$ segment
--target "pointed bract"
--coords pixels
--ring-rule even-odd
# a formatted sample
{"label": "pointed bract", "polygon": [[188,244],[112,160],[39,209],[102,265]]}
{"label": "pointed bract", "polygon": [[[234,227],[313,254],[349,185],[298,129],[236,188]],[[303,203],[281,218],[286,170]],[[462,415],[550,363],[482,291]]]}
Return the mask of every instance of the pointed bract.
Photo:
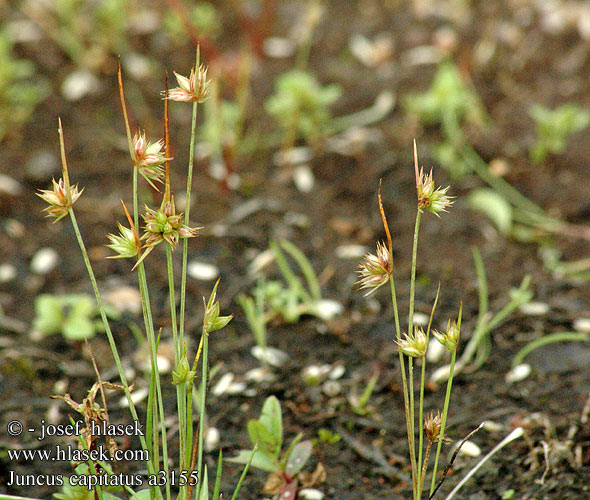
{"label": "pointed bract", "polygon": [[83,192],[83,189],[79,191],[77,185],[69,187],[69,196],[63,179],[61,179],[57,182],[52,178],[53,189],[47,190],[41,190],[36,194],[47,203],[49,206],[44,209],[48,214],[47,216],[56,218],[55,222],[56,222],[67,215],[70,209]]}

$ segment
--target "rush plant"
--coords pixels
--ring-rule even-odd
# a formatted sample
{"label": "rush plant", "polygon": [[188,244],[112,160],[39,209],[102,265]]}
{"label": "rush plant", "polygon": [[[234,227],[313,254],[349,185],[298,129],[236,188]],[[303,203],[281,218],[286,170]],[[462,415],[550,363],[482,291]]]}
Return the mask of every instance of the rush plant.
{"label": "rush plant", "polygon": [[[119,234],[110,234],[108,247],[115,253],[110,258],[126,258],[132,261],[131,270],[137,271],[145,332],[150,354],[151,367],[149,391],[146,408],[145,433],[139,436],[141,448],[148,452],[147,468],[149,489],[139,493],[130,491],[132,498],[170,499],[174,496],[181,500],[209,498],[207,468],[203,462],[206,397],[207,393],[209,336],[229,323],[233,317],[221,315],[216,283],[208,300],[204,300],[204,315],[197,352],[190,353],[185,337],[186,287],[188,239],[197,236],[199,228],[190,226],[191,194],[198,104],[204,102],[208,95],[207,68],[200,64],[198,48],[196,62],[188,77],[177,74],[178,87],[163,91],[165,138],[151,143],[140,129],[132,136],[127,113],[121,73],[119,68],[119,87],[132,167],[132,190],[133,206],[131,215],[123,202],[128,225],[119,224]],[[172,380],[176,393],[176,412],[178,431],[178,454],[174,463],[179,469],[172,472],[170,465],[172,458],[168,440],[168,418],[164,410],[163,381],[158,370],[157,355],[161,331],[157,327],[152,313],[147,273],[144,264],[146,257],[157,258],[156,246],[165,249],[164,265],[167,269],[171,328],[174,350]],[[138,421],[139,415],[132,393],[132,387],[125,373],[97,282],[77,220],[73,206],[82,193],[70,180],[66,158],[63,129],[59,120],[59,135],[63,178],[53,182],[53,187],[38,194],[49,206],[44,210],[56,221],[66,217],[70,218],[91,282],[104,328],[117,368],[122,390],[125,394],[132,419]],[[192,104],[192,119],[189,161],[186,177],[186,208],[184,214],[177,211],[170,179],[168,101]],[[155,189],[163,188],[159,207],[145,207],[140,235],[140,212],[138,198],[139,174]],[[182,239],[182,269],[180,279],[180,306],[176,300],[177,289],[173,267],[173,252]],[[222,458],[220,453],[212,498],[219,499]],[[232,498],[236,498],[254,453],[252,450]],[[97,462],[88,467],[88,474],[111,473]],[[108,498],[100,486],[95,486],[93,498]],[[194,427],[193,408],[199,411],[197,432]],[[173,477],[182,478],[176,482],[177,493],[172,491]],[[193,390],[196,383],[200,384],[199,391]]]}
{"label": "rush plant", "polygon": [[[418,500],[422,497],[432,446],[437,445],[433,465],[430,495],[434,490],[437,471],[442,445],[445,440],[445,430],[449,407],[453,376],[453,369],[460,337],[462,307],[459,308],[458,319],[448,322],[445,332],[438,332],[431,329],[432,322],[438,299],[437,292],[426,331],[414,324],[414,309],[419,230],[422,216],[426,211],[438,217],[454,203],[452,197],[447,194],[450,187],[436,188],[432,173],[426,174],[418,166],[417,148],[414,141],[414,163],[417,194],[417,208],[413,242],[407,334],[402,332],[395,282],[392,246],[392,239],[379,192],[379,209],[387,239],[386,243],[377,243],[377,254],[368,254],[360,265],[358,284],[370,294],[382,286],[389,283],[395,324],[395,341],[398,346],[407,436],[412,474],[412,487],[414,500]],[[442,413],[438,411],[425,416],[424,411],[424,397],[426,357],[431,333],[451,354],[452,360]],[[416,391],[414,370],[415,363],[421,365],[418,390]],[[416,404],[416,392],[419,399]]]}

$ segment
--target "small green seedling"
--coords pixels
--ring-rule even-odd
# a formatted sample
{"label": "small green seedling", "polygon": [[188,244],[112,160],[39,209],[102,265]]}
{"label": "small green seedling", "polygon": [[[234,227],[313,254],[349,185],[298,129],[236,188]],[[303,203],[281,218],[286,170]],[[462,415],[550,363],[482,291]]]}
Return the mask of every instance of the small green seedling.
{"label": "small green seedling", "polygon": [[228,460],[231,462],[244,464],[251,460],[251,466],[270,473],[265,485],[265,493],[280,494],[281,500],[296,500],[300,481],[299,474],[311,456],[313,446],[311,440],[302,440],[303,434],[298,434],[282,454],[283,437],[282,413],[280,403],[275,396],[271,396],[266,399],[259,418],[248,422],[248,431],[252,445],[257,445],[258,449],[251,459],[251,450],[240,450],[239,455]]}
{"label": "small green seedling", "polygon": [[[311,264],[305,255],[295,245],[285,240],[278,242],[271,242],[270,247],[283,281],[274,280],[272,281],[260,280],[252,292],[252,296],[240,295],[237,299],[243,310],[258,345],[264,349],[267,345],[267,330],[266,325],[275,318],[290,323],[295,323],[304,315],[310,315],[325,320],[329,319],[338,312],[339,304],[323,300],[318,278]],[[287,255],[297,264],[298,269],[303,276],[303,280],[297,275],[289,263]]]}
{"label": "small green seedling", "polygon": [[330,429],[324,428],[320,428],[318,431],[318,436],[319,440],[327,444],[331,445],[340,442],[342,438],[340,434],[336,432],[331,431]]}
{"label": "small green seedling", "polygon": [[[79,341],[93,337],[97,331],[102,331],[102,324],[94,318],[100,313],[95,301],[90,295],[82,294],[73,294],[60,296],[48,294],[41,294],[35,298],[35,317],[33,321],[33,335],[40,337],[61,333],[66,340]],[[112,308],[107,308],[107,315],[115,320],[119,314]]]}
{"label": "small green seedling", "polygon": [[536,130],[537,138],[529,152],[531,161],[536,164],[543,163],[549,154],[557,154],[561,153],[565,150],[568,136],[584,129],[590,124],[590,111],[584,110],[574,103],[570,103],[559,107],[554,110],[538,105],[533,106],[529,112],[536,124]]}
{"label": "small green seedling", "polygon": [[371,412],[372,408],[368,404],[369,400],[373,393],[376,384],[379,378],[379,374],[375,373],[368,382],[364,389],[362,393],[359,398],[356,394],[352,394],[349,398],[349,402],[354,412],[359,415],[366,415]]}
{"label": "small green seedling", "polygon": [[15,58],[12,53],[13,43],[6,30],[0,30],[0,142],[10,132],[19,128],[29,120],[35,108],[49,93],[49,87],[45,79],[36,74],[36,69],[33,63],[28,60]]}
{"label": "small green seedling", "polygon": [[265,101],[265,107],[268,113],[272,115],[283,129],[285,139],[284,144],[290,148],[300,136],[313,145],[323,136],[329,125],[331,119],[330,106],[337,100],[341,93],[340,87],[334,84],[325,86],[321,86],[313,76],[306,72],[293,70],[279,76],[275,83],[275,93]]}

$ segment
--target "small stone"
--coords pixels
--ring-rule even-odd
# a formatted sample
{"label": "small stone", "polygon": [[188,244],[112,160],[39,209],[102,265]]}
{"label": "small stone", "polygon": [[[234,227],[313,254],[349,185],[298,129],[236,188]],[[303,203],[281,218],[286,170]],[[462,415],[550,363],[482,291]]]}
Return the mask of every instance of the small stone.
{"label": "small stone", "polygon": [[324,383],[322,387],[322,391],[328,396],[330,397],[334,397],[341,393],[342,387],[340,383],[336,381],[330,380],[329,380]]}
{"label": "small stone", "polygon": [[11,281],[15,279],[17,275],[16,269],[13,265],[6,263],[0,264],[0,283],[6,283]]}
{"label": "small stone", "polygon": [[273,162],[276,166],[299,165],[310,161],[312,157],[312,150],[308,147],[296,147],[285,151],[280,151],[276,153],[273,157]]}
{"label": "small stone", "polygon": [[542,316],[548,313],[551,307],[548,304],[540,302],[533,301],[522,305],[519,308],[522,313],[529,316]]}
{"label": "small stone", "polygon": [[217,449],[219,446],[220,438],[220,434],[219,430],[215,427],[209,427],[206,431],[204,438],[204,446],[206,451],[210,452]]}
{"label": "small stone", "polygon": [[69,74],[62,83],[61,92],[66,99],[70,101],[77,101],[90,94],[96,93],[100,88],[100,82],[94,74],[87,70],[78,70]]}
{"label": "small stone", "polygon": [[196,261],[191,261],[188,265],[187,272],[189,276],[195,279],[202,281],[211,281],[215,279],[219,276],[219,268],[214,265],[202,262]]}
{"label": "small stone", "polygon": [[506,383],[510,384],[521,381],[525,379],[530,375],[531,371],[531,365],[524,363],[518,365],[513,368],[505,375],[505,379]]}
{"label": "small stone", "polygon": [[577,331],[583,333],[590,333],[590,318],[579,318],[573,321],[573,328]]}
{"label": "small stone", "polygon": [[359,259],[364,257],[369,251],[368,247],[361,245],[352,245],[344,245],[338,246],[335,250],[335,254],[338,258],[345,259]]}
{"label": "small stone", "polygon": [[314,186],[315,182],[314,174],[309,165],[305,164],[299,166],[294,169],[293,174],[293,180],[296,187],[299,191],[303,193],[307,193],[311,192]]}
{"label": "small stone", "polygon": [[330,365],[310,365],[302,369],[301,376],[305,383],[309,386],[315,386],[322,382],[327,376],[330,371],[331,367]]}
{"label": "small stone", "polygon": [[25,167],[26,176],[31,180],[40,182],[43,181],[50,181],[52,177],[58,176],[59,170],[59,165],[56,156],[50,151],[44,149],[34,152],[27,161]]}
{"label": "small stone", "polygon": [[308,500],[323,500],[325,496],[321,491],[316,489],[310,488],[305,488],[298,491],[297,497],[301,499]]}
{"label": "small stone", "polygon": [[324,321],[328,321],[341,314],[344,309],[341,303],[336,301],[327,299],[323,299],[318,302],[315,306],[315,312],[318,317]]}
{"label": "small stone", "polygon": [[30,268],[33,273],[38,274],[46,274],[53,270],[56,266],[59,260],[59,256],[55,249],[46,247],[44,247],[37,251],[37,252],[33,257],[30,264]]}
{"label": "small stone", "polygon": [[334,366],[328,376],[330,380],[337,380],[341,378],[344,374],[346,370],[345,366],[340,364]]}
{"label": "small stone", "polygon": [[266,56],[273,58],[286,58],[291,56],[295,53],[296,47],[292,40],[286,38],[278,37],[266,37],[263,42],[263,51]]}
{"label": "small stone", "polygon": [[270,382],[275,379],[275,375],[271,372],[265,367],[257,367],[246,372],[244,377],[247,381],[251,381],[257,383],[266,382],[264,381]]}
{"label": "small stone", "polygon": [[426,356],[428,363],[436,363],[440,361],[444,354],[446,350],[444,346],[433,337],[429,341],[429,345]]}
{"label": "small stone", "polygon": [[419,312],[414,312],[413,319],[414,324],[421,327],[425,327],[428,325],[429,321],[429,316],[423,313]]}
{"label": "small stone", "polygon": [[[134,390],[131,394],[131,399],[134,404],[138,404],[146,398],[147,398],[149,392],[148,388],[140,388],[142,389]],[[129,407],[129,403],[127,397],[123,396],[119,401],[120,407],[125,408]]]}
{"label": "small stone", "polygon": [[235,377],[233,373],[225,373],[221,378],[216,385],[212,388],[212,395],[219,396],[227,392],[233,381]]}
{"label": "small stone", "polygon": [[128,286],[120,286],[109,291],[104,295],[105,301],[113,307],[120,313],[128,312],[134,315],[138,315],[142,312],[141,297],[140,293],[136,288]]}
{"label": "small stone", "polygon": [[248,268],[248,274],[252,276],[256,276],[258,274],[267,266],[271,264],[274,260],[274,254],[271,249],[268,249],[262,252],[261,252],[253,259]]}
{"label": "small stone", "polygon": [[489,432],[493,432],[494,433],[503,431],[506,427],[496,422],[489,420],[487,420],[483,422],[483,429],[484,429]]}
{"label": "small stone", "polygon": [[126,71],[136,80],[146,80],[153,72],[153,66],[150,59],[138,53],[128,53],[123,59],[123,63]]}
{"label": "small stone", "polygon": [[481,455],[481,450],[479,446],[473,442],[468,440],[464,442],[459,452],[459,454],[466,456],[475,458]]}
{"label": "small stone", "polygon": [[15,197],[20,195],[23,191],[22,185],[14,179],[4,174],[0,174],[0,195],[6,195]]}
{"label": "small stone", "polygon": [[269,364],[276,367],[281,367],[288,361],[289,357],[286,353],[275,348],[269,347],[264,348],[260,346],[254,346],[251,350],[251,355],[258,360],[263,362],[265,361]]}

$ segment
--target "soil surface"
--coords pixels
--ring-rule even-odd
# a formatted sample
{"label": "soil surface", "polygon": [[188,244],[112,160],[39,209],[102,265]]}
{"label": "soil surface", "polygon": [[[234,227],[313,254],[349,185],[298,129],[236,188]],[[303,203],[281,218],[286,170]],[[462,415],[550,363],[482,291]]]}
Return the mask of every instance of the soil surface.
{"label": "soil surface", "polygon": [[[264,399],[273,393],[281,401],[287,439],[301,432],[316,443],[308,470],[321,463],[327,472],[325,482],[315,485],[330,499],[410,498],[409,468],[399,367],[389,294],[384,288],[365,298],[355,285],[360,244],[373,253],[376,241],[385,238],[377,203],[379,180],[392,235],[402,328],[406,330],[415,197],[411,139],[417,139],[421,165],[433,167],[437,185],[449,185],[456,202],[447,214],[423,216],[418,253],[416,311],[428,315],[440,282],[440,298],[433,325],[440,330],[463,302],[462,345],[468,341],[477,322],[478,288],[471,248],[480,250],[487,273],[491,312],[497,312],[509,302],[509,291],[529,275],[537,309],[517,310],[492,331],[489,357],[478,370],[456,376],[450,405],[448,437],[459,441],[483,421],[490,423],[470,439],[482,450],[479,458],[459,455],[437,497],[443,498],[476,462],[519,425],[526,434],[493,456],[454,498],[471,499],[590,499],[590,426],[582,417],[590,392],[590,346],[583,342],[551,344],[526,357],[533,370],[526,379],[511,383],[506,380],[514,355],[529,342],[551,332],[572,331],[590,317],[589,282],[553,272],[544,265],[540,244],[503,237],[484,215],[469,209],[465,196],[484,183],[473,174],[455,180],[432,159],[433,148],[441,139],[440,126],[423,127],[402,107],[405,94],[427,90],[440,60],[451,58],[480,98],[489,117],[489,126],[464,128],[474,148],[486,162],[504,165],[503,178],[555,217],[579,225],[590,224],[589,183],[590,128],[571,136],[567,151],[533,167],[527,154],[536,134],[528,110],[535,102],[552,108],[569,101],[590,108],[589,10],[583,3],[516,0],[496,2],[383,1],[322,1],[324,12],[311,47],[309,69],[323,84],[338,83],[344,92],[332,108],[335,117],[370,107],[381,91],[391,91],[396,97],[395,109],[369,128],[369,140],[347,155],[333,151],[323,139],[314,146],[308,165],[316,181],[307,193],[296,187],[297,166],[276,164],[280,143],[268,148],[262,139],[276,136],[277,125],[262,108],[275,76],[293,67],[294,57],[272,58],[259,47],[262,37],[287,36],[304,14],[306,2],[276,2],[274,14],[261,20],[262,1],[238,13],[238,2],[221,2],[221,34],[201,46],[212,77],[221,77],[223,96],[234,99],[238,53],[245,40],[253,42],[251,87],[244,129],[260,138],[255,151],[235,155],[230,164],[242,183],[234,190],[211,176],[210,157],[197,157],[190,217],[205,228],[189,244],[189,260],[217,266],[220,279],[219,296],[223,312],[236,315],[228,327],[211,335],[210,363],[217,368],[211,388],[228,372],[238,381],[261,364],[249,353],[255,341],[236,298],[257,285],[248,268],[273,239],[288,239],[305,252],[319,276],[324,298],[342,303],[343,312],[327,322],[306,315],[294,324],[276,321],[268,325],[269,345],[288,353],[289,359],[268,382],[247,382],[246,392],[208,396],[208,425],[219,430],[220,440],[206,456],[210,471],[214,469],[219,446],[227,458],[248,445],[247,420],[258,416]],[[94,72],[98,87],[75,103],[62,95],[63,81],[79,67],[43,29],[38,40],[18,43],[14,53],[35,63],[38,73],[49,81],[52,93],[37,107],[31,121],[3,139],[0,172],[17,183],[16,189],[0,188],[0,263],[5,271],[0,286],[0,449],[54,448],[63,438],[10,437],[5,431],[9,421],[20,420],[26,429],[42,422],[65,423],[72,410],[50,395],[67,393],[80,402],[97,378],[85,346],[54,335],[36,341],[31,335],[35,298],[40,294],[93,293],[69,220],[53,224],[42,216],[43,202],[33,194],[60,174],[57,117],[62,118],[71,179],[85,189],[75,208],[101,291],[113,292],[138,283],[129,261],[107,259],[106,238],[124,218],[120,200],[131,206],[131,172],[116,82],[116,57],[110,54]],[[188,74],[195,48],[186,38],[172,43],[163,33],[131,30],[121,61],[136,53],[152,59],[154,70],[140,77],[124,74],[133,127],[140,122],[151,138],[161,136],[163,69]],[[0,450],[0,492],[49,498],[56,488],[7,486],[11,474],[70,474],[69,462],[12,461]],[[156,325],[162,328],[162,343],[171,341],[165,257],[159,247],[146,261]],[[190,105],[171,104],[172,186],[182,193],[190,133]],[[131,325],[142,325],[141,317],[130,310],[112,324],[124,364],[134,373],[137,392],[147,386]],[[199,341],[203,296],[208,296],[215,280],[188,279],[187,322],[191,353]],[[362,63],[349,50],[351,37],[361,34],[369,40],[389,36],[392,48],[372,67]],[[560,252],[564,262],[588,258],[589,241],[556,233],[545,241]],[[300,372],[310,365],[344,366],[344,375],[328,385],[306,386]],[[89,341],[104,380],[118,381],[106,339],[101,332]],[[362,392],[374,374],[379,375],[365,415],[353,412],[349,398]],[[264,472],[251,470],[240,498],[263,498]],[[42,247],[57,251],[58,264],[37,273],[30,265]],[[426,387],[425,409],[442,408],[445,385]],[[112,393],[109,406],[111,422],[129,423],[129,415]],[[227,463],[222,489],[228,493],[242,469]],[[19,2],[5,9],[9,21],[29,19]],[[341,436],[332,445],[317,438],[321,428]],[[173,416],[174,388],[166,384],[167,411]],[[155,206],[160,195],[144,188],[142,200]],[[273,263],[263,271],[266,277],[280,279]],[[166,9],[148,6],[157,17]],[[429,374],[446,360],[428,365]],[[173,256],[179,268],[181,249]],[[172,447],[178,437],[171,426]]]}

